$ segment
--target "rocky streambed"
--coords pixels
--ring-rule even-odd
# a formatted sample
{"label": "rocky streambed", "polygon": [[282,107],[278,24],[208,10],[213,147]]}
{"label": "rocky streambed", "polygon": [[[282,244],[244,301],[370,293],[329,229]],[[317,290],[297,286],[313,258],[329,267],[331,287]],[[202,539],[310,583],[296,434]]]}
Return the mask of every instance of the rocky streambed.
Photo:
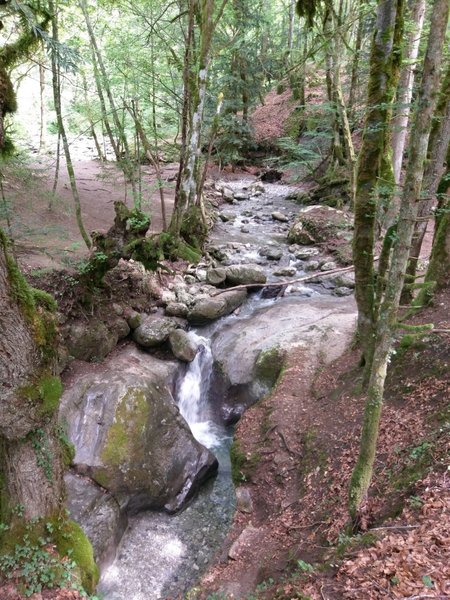
{"label": "rocky streambed", "polygon": [[[194,584],[220,550],[236,507],[229,457],[233,423],[274,385],[282,366],[284,353],[294,346],[325,345],[329,356],[340,353],[355,320],[351,274],[337,274],[332,278],[320,275],[346,262],[352,229],[344,213],[323,207],[309,207],[299,211],[299,205],[287,197],[292,190],[284,186],[242,180],[233,184],[216,184],[216,194],[224,199],[205,262],[173,280],[167,288],[150,290],[159,300],[160,308],[148,315],[118,307],[108,333],[114,341],[121,337],[130,339],[110,353],[102,364],[89,365],[78,378],[73,376],[61,403],[61,418],[67,423],[68,437],[75,447],[75,457],[67,481],[70,511],[90,537],[103,572],[99,588],[106,600],[148,600],[178,596]],[[97,349],[90,329],[78,327],[72,334],[70,351],[75,357],[80,347],[84,358]],[[295,281],[309,274],[317,275],[312,283]]]}

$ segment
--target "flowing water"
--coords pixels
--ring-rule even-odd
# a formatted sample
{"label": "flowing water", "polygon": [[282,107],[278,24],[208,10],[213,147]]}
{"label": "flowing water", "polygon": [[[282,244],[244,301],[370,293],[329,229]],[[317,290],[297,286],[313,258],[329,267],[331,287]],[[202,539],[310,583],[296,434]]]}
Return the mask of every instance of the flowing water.
{"label": "flowing water", "polygon": [[232,520],[235,503],[234,488],[232,483],[229,450],[232,441],[231,433],[215,421],[210,401],[210,391],[213,380],[213,358],[209,340],[192,332],[191,336],[199,345],[199,351],[193,362],[188,365],[177,386],[176,398],[181,413],[189,425],[195,438],[213,452],[219,461],[219,474],[203,486],[195,500],[182,512],[173,516],[153,511],[145,511],[129,519],[129,526],[122,539],[114,563],[102,573],[99,589],[105,600],[157,600],[170,597],[176,597],[191,587],[206,568],[221,546]]}

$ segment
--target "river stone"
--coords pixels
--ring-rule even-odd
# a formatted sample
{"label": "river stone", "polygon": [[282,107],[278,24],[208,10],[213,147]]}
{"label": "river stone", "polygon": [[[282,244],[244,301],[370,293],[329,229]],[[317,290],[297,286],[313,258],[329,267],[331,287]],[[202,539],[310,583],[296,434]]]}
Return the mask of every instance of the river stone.
{"label": "river stone", "polygon": [[219,218],[220,218],[222,222],[228,222],[234,220],[236,217],[237,216],[233,213],[226,211],[219,213]]}
{"label": "river stone", "polygon": [[227,272],[226,268],[222,267],[212,268],[207,271],[206,278],[207,283],[215,286],[219,285],[224,282],[226,278]]}
{"label": "river stone", "polygon": [[308,259],[315,256],[319,255],[320,252],[318,248],[311,247],[311,248],[306,247],[304,248],[299,248],[294,251],[294,254],[297,259],[302,260]]}
{"label": "river stone", "polygon": [[167,317],[163,317],[159,316],[148,316],[137,329],[136,328],[133,334],[133,340],[139,345],[145,348],[152,348],[160,345],[166,341],[171,331],[179,327],[179,323],[172,318]]}
{"label": "river stone", "polygon": [[165,309],[165,315],[169,316],[177,317],[185,319],[189,311],[185,303],[179,302],[172,302],[167,305]]}
{"label": "river stone", "polygon": [[250,229],[246,226],[242,226],[244,227],[241,227],[240,231],[242,232],[240,233],[250,233]]}
{"label": "river stone", "polygon": [[295,275],[296,273],[296,268],[287,266],[287,267],[282,268],[277,270],[273,272],[273,275],[279,277],[290,277]]}
{"label": "river stone", "polygon": [[232,313],[237,308],[243,303],[247,295],[246,289],[242,290],[235,290],[222,293],[214,297],[202,298],[195,302],[187,317],[189,321],[197,323],[206,323]]}
{"label": "river stone", "polygon": [[337,287],[334,291],[335,295],[341,297],[349,296],[352,295],[353,291],[353,290],[348,287],[342,286],[341,287]]}
{"label": "river stone", "polygon": [[289,217],[287,216],[283,213],[276,211],[271,214],[273,220],[286,223],[287,222],[289,221]]}
{"label": "river stone", "polygon": [[330,261],[323,263],[321,267],[321,271],[327,271],[336,269],[337,267],[336,263],[332,261]]}
{"label": "river stone", "polygon": [[249,264],[245,264],[241,265],[234,265],[226,268],[226,281],[227,285],[233,286],[237,285],[262,284],[266,282],[267,278],[264,272],[257,266]]}
{"label": "river stone", "polygon": [[242,486],[238,486],[235,491],[236,495],[236,509],[241,512],[249,514],[253,512],[253,503],[250,491],[248,487]]}
{"label": "river stone", "polygon": [[73,385],[65,391],[61,400],[60,417],[68,423],[68,438],[75,446],[74,468],[80,473],[88,476],[112,494],[127,511],[132,512],[144,509],[165,509],[170,512],[175,512],[184,506],[205,479],[217,470],[217,461],[211,453],[194,439],[172,398],[169,386],[173,380],[176,364],[159,360],[133,347],[134,352],[129,350],[120,357],[110,361],[101,372],[94,371],[76,379]]}
{"label": "river stone", "polygon": [[234,194],[234,199],[240,201],[244,201],[249,199],[249,194],[239,192]]}
{"label": "river stone", "polygon": [[333,280],[336,285],[336,286],[341,287],[354,288],[355,286],[355,277],[354,273],[349,272],[351,273],[344,273],[340,274],[333,278]]}
{"label": "river stone", "polygon": [[124,318],[118,317],[112,321],[109,325],[112,331],[117,334],[119,340],[124,338],[128,336],[130,332],[130,328],[127,322]]}
{"label": "river stone", "polygon": [[111,494],[107,493],[94,482],[88,478],[79,476],[70,472],[65,475],[65,481],[67,493],[67,505],[71,518],[79,524],[88,537],[93,547],[95,560],[99,567],[104,568],[113,561],[117,546],[125,530],[127,523],[127,519],[120,509],[119,503]]}
{"label": "river stone", "polygon": [[228,187],[224,186],[221,191],[222,191],[222,195],[224,200],[229,203],[233,203],[234,199],[234,193],[232,189]]}
{"label": "river stone", "polygon": [[304,267],[304,270],[307,271],[314,271],[319,270],[320,266],[320,262],[316,260],[312,260],[314,261],[308,261]]}
{"label": "river stone", "polygon": [[71,326],[68,332],[66,342],[70,355],[77,359],[87,361],[96,361],[103,360],[112,350],[116,346],[118,339],[117,333],[109,329],[106,324],[100,321],[91,321],[87,323],[76,323]]}
{"label": "river stone", "polygon": [[277,246],[263,246],[259,251],[260,255],[265,257],[269,260],[277,261],[281,259],[283,255],[283,251],[281,247]]}
{"label": "river stone", "polygon": [[172,331],[169,335],[169,343],[172,351],[175,357],[184,362],[192,362],[197,354],[198,346],[189,336],[186,332],[180,329]]}
{"label": "river stone", "polygon": [[126,317],[128,325],[129,325],[130,329],[135,329],[140,326],[141,322],[142,322],[142,318],[141,314],[133,310],[131,310],[126,313]]}

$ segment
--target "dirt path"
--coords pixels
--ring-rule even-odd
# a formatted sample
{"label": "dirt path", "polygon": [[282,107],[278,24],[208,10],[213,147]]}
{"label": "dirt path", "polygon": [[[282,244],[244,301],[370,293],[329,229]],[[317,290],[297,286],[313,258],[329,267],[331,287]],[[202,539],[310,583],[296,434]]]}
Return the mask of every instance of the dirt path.
{"label": "dirt path", "polygon": [[[45,269],[66,267],[86,255],[86,249],[81,239],[74,213],[72,193],[65,165],[61,165],[56,197],[52,198],[54,170],[54,161],[45,156],[37,156],[28,167],[11,166],[6,169],[4,185],[7,208],[0,209],[0,225],[9,228],[6,216],[9,216],[12,234],[16,244],[16,252],[23,267],[30,269]],[[122,173],[111,163],[103,164],[96,160],[75,160],[74,167],[76,175],[84,225],[88,232],[109,229],[114,215],[113,205],[116,200],[125,200],[129,206],[132,202],[130,186],[125,184]],[[159,194],[154,173],[150,167],[143,166],[143,209],[150,212],[152,219],[150,233],[162,231],[162,221]],[[166,164],[163,175],[166,182],[164,188],[169,218],[172,210],[174,195],[174,180],[177,170],[177,164]],[[54,205],[49,209],[50,199]]]}

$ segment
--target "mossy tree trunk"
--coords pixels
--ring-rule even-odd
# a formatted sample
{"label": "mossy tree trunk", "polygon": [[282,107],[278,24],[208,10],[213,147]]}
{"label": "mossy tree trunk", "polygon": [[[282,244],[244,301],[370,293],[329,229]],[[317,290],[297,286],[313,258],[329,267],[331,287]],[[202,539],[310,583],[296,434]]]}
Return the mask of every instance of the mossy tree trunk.
{"label": "mossy tree trunk", "polygon": [[[197,231],[204,230],[206,226],[203,222],[201,175],[200,169],[201,163],[201,148],[204,112],[209,69],[211,58],[213,35],[228,0],[222,0],[216,10],[216,0],[204,0],[200,3],[189,0],[188,21],[187,28],[184,72],[184,102],[182,131],[184,133],[174,208],[169,230],[176,238],[181,236],[189,243],[193,243],[199,239],[198,235],[190,236],[190,231],[192,227]],[[199,31],[199,40],[195,36],[195,24]]]}
{"label": "mossy tree trunk", "polygon": [[448,0],[435,0],[431,20],[430,31],[416,110],[410,138],[408,161],[397,229],[397,235],[392,248],[392,256],[384,294],[376,325],[376,339],[371,367],[360,447],[358,459],[352,476],[349,493],[349,505],[351,517],[357,522],[364,505],[372,476],[383,401],[385,378],[395,330],[398,310],[420,198],[425,164],[433,114],[436,104],[436,90],[439,85],[440,72],[449,7]]}
{"label": "mossy tree trunk", "polygon": [[395,42],[401,38],[403,5],[403,0],[379,0],[375,34],[372,43],[367,101],[368,107],[357,172],[355,196],[355,229],[353,245],[353,253],[355,269],[355,296],[358,308],[358,334],[363,353],[363,359],[369,370],[375,341],[375,281],[374,258],[375,229],[377,212],[378,183],[382,170],[393,97],[396,86],[396,70],[395,66],[398,61],[398,49]]}
{"label": "mossy tree trunk", "polygon": [[[55,318],[49,311],[38,304],[34,291],[27,285],[8,249],[7,239],[0,229],[0,488],[1,520],[8,522],[17,506],[23,507],[23,517],[29,519],[47,516],[62,509],[64,500],[62,452],[58,437],[56,423],[56,411],[61,389],[59,380],[54,376],[54,360],[56,339]],[[44,298],[51,305],[51,298]]]}
{"label": "mossy tree trunk", "polygon": [[[423,241],[431,215],[433,207],[436,203],[436,196],[441,179],[445,170],[445,161],[449,159],[450,129],[450,61],[448,62],[446,75],[441,88],[439,101],[430,138],[428,152],[428,159],[425,169],[423,191],[414,232],[407,271],[407,284],[411,284],[415,281],[418,263]],[[412,285],[404,287],[402,295],[402,303],[405,304],[412,301]],[[444,193],[440,190],[439,196],[443,197]]]}

